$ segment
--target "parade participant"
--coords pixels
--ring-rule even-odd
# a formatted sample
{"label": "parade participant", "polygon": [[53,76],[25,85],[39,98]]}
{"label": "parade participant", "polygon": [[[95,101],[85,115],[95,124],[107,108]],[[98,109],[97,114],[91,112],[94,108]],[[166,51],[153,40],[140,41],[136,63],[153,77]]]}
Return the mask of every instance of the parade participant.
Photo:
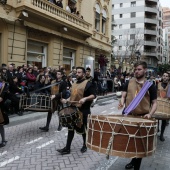
{"label": "parade participant", "polygon": [[[138,62],[134,64],[134,70],[135,78],[130,79],[128,82],[126,82],[123,88],[122,93],[122,97],[118,106],[118,109],[122,108],[124,105],[125,103],[125,108],[128,106],[138,93],[146,81],[145,76],[147,69],[147,63],[143,61],[138,61]],[[134,115],[135,116],[144,116],[144,118],[151,118],[154,113],[155,113],[157,106],[157,98],[156,87],[152,84],[151,86],[146,93],[141,101],[138,105],[130,114]],[[125,166],[125,169],[130,169],[134,168],[134,170],[139,170],[141,164],[142,158],[133,158],[132,161]]]}
{"label": "parade participant", "polygon": [[[65,98],[67,87],[67,82],[63,81],[62,78],[64,74],[62,73],[64,72],[58,71],[57,70],[56,77],[57,79],[51,82],[52,84],[57,83],[58,83],[58,84],[51,87],[51,95],[52,93],[51,99],[54,101],[52,101],[54,105],[53,106],[53,110],[49,112],[48,111],[46,126],[42,127],[39,127],[39,129],[46,132],[49,131],[49,126],[51,121],[52,115],[52,113],[56,111],[61,105],[60,100],[62,95],[63,98]],[[58,131],[59,131],[63,128],[62,127],[60,123],[59,121]]]}
{"label": "parade participant", "polygon": [[[166,98],[167,91],[168,89],[169,75],[169,74],[165,72],[162,77],[162,82],[159,82],[158,85],[158,94],[157,92],[158,97],[162,98]],[[161,128],[160,139],[161,141],[165,141],[165,139],[163,135],[164,135],[164,133],[166,125],[166,120],[162,120]],[[159,125],[158,128],[159,130]]]}
{"label": "parade participant", "polygon": [[88,80],[92,82],[93,81],[93,77],[91,75],[91,70],[88,66],[88,68],[86,68],[86,78],[85,76],[86,80]]}
{"label": "parade participant", "polygon": [[71,128],[68,128],[68,133],[66,146],[62,149],[58,149],[57,151],[63,155],[64,154],[69,154],[70,152],[71,144],[74,137],[75,129],[78,133],[82,134],[83,140],[83,147],[81,148],[81,152],[83,153],[87,151],[86,142],[86,136],[87,120],[88,114],[90,114],[91,113],[90,108],[92,101],[96,96],[95,90],[93,87],[91,82],[87,80],[85,80],[85,69],[82,67],[78,67],[76,68],[77,72],[76,74],[77,76],[77,82],[72,85],[71,94],[70,98],[66,100],[67,99],[61,99],[62,103],[65,103],[73,101],[78,101],[77,104],[75,104],[79,109],[80,113],[81,111],[83,115],[83,124],[81,127],[75,126]]}
{"label": "parade participant", "polygon": [[4,103],[6,98],[7,90],[8,92],[6,85],[4,84],[6,83],[1,80],[0,83],[0,132],[2,140],[2,142],[0,144],[0,148],[6,146],[7,141],[5,139],[5,132],[4,125],[9,124],[9,119],[7,114],[5,113],[4,112]]}

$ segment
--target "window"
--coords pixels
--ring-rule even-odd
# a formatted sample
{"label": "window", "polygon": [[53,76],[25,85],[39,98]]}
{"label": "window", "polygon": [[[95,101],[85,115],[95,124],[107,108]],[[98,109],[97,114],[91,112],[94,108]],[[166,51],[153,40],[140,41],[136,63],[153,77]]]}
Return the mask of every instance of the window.
{"label": "window", "polygon": [[135,34],[131,34],[130,37],[130,39],[135,39]]}
{"label": "window", "polygon": [[132,12],[131,14],[131,18],[136,17],[136,12]]}
{"label": "window", "polygon": [[131,2],[131,7],[135,7],[136,5],[136,1],[132,1],[134,2]]}
{"label": "window", "polygon": [[120,14],[120,18],[124,17],[123,16],[123,14]]}
{"label": "window", "polygon": [[112,5],[112,9],[114,9],[114,5]]}
{"label": "window", "polygon": [[122,24],[121,25],[120,23],[119,28],[122,28]]}
{"label": "window", "polygon": [[105,10],[103,10],[102,13],[102,33],[105,34],[106,34],[106,21],[107,15]]}
{"label": "window", "polygon": [[112,15],[112,22],[114,22],[114,15]]}
{"label": "window", "polygon": [[119,35],[119,39],[122,39],[122,35]]}
{"label": "window", "polygon": [[111,30],[114,30],[115,25],[113,24],[112,23]]}
{"label": "window", "polygon": [[100,8],[99,4],[96,4],[95,8],[96,8],[95,22],[95,27],[96,31],[100,31]]}
{"label": "window", "polygon": [[122,46],[119,46],[119,50],[122,50]]}
{"label": "window", "polygon": [[120,7],[123,7],[123,3],[120,3]]}
{"label": "window", "polygon": [[133,51],[133,47],[135,46],[131,45],[129,47],[130,52],[131,51]]}
{"label": "window", "polygon": [[130,26],[130,28],[136,28],[136,24],[135,23],[131,23]]}

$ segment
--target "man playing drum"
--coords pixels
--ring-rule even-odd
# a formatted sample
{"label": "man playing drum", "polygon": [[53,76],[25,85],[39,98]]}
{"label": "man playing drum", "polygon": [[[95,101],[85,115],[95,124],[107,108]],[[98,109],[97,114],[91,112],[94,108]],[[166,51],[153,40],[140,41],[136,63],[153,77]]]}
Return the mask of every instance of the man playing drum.
{"label": "man playing drum", "polygon": [[[62,78],[64,74],[61,70],[57,71],[56,76],[56,80],[55,80],[50,83],[58,83],[58,84],[51,87],[51,95],[52,93],[51,99],[53,100],[54,98],[53,106],[53,110],[48,112],[46,126],[42,127],[39,127],[39,129],[45,132],[48,132],[49,131],[49,127],[51,120],[53,111],[54,113],[56,109],[57,110],[60,104],[60,100],[61,98],[65,98],[66,94],[67,86],[67,82],[63,80],[62,79]],[[62,127],[59,121],[58,131],[60,131]]]}
{"label": "man playing drum", "polygon": [[76,70],[77,82],[76,82],[72,85],[71,94],[70,98],[66,100],[67,99],[62,99],[61,101],[62,103],[66,103],[68,102],[72,104],[70,105],[76,105],[74,106],[78,107],[79,111],[82,112],[83,120],[81,127],[79,127],[76,125],[70,128],[68,128],[68,133],[66,146],[62,149],[58,149],[57,151],[63,155],[64,154],[69,154],[72,141],[74,137],[75,129],[78,133],[82,134],[83,140],[83,148],[82,146],[81,151],[82,153],[86,152],[87,149],[86,144],[86,136],[87,120],[88,114],[90,114],[91,113],[90,108],[92,101],[96,96],[96,93],[94,88],[93,87],[91,82],[85,79],[85,69],[82,67],[77,67]]}
{"label": "man playing drum", "polygon": [[[158,94],[157,92],[158,97],[163,98],[167,98],[166,93],[167,95],[168,86],[169,78],[169,74],[165,72],[162,77],[162,82],[159,82],[158,85]],[[168,120],[162,120],[161,128],[160,139],[161,141],[165,141],[165,139],[163,135],[164,135],[165,128],[166,126],[166,121]]]}
{"label": "man playing drum", "polygon": [[[147,63],[143,61],[138,61],[138,62],[134,64],[134,70],[135,78],[130,79],[124,86],[123,88],[122,97],[118,106],[119,109],[123,107],[125,103],[125,108],[127,107],[139,92],[144,84],[146,80],[145,78],[145,74],[147,70]],[[144,118],[151,118],[154,113],[155,113],[157,106],[157,96],[156,87],[152,84],[151,86],[146,93],[141,101],[138,105],[130,114],[136,116],[144,116]],[[142,158],[133,158],[130,163],[128,163],[125,167],[125,169],[130,169],[134,168],[134,170],[139,170],[141,164]]]}

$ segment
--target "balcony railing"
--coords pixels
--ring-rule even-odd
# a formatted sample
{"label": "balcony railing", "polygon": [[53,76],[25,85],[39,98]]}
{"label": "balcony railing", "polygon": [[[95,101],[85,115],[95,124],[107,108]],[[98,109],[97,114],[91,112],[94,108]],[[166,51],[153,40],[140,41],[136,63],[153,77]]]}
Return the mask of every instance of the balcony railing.
{"label": "balcony railing", "polygon": [[18,7],[22,6],[24,2],[24,6],[28,6],[30,9],[30,4],[35,7],[41,9],[39,10],[43,10],[46,15],[49,13],[54,15],[60,18],[61,18],[62,22],[67,21],[67,23],[70,23],[70,25],[75,26],[80,26],[82,30],[89,31],[91,28],[92,27],[91,24],[80,18],[76,15],[68,12],[57,6],[51,3],[46,0],[18,0]]}
{"label": "balcony railing", "polygon": [[156,8],[158,6],[146,4],[145,7]]}

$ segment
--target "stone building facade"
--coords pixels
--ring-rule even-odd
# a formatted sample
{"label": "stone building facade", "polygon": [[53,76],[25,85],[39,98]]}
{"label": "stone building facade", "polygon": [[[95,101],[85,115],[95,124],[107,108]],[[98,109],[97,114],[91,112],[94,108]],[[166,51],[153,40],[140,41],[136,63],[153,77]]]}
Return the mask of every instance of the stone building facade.
{"label": "stone building facade", "polygon": [[[101,53],[107,56],[111,63],[110,53],[111,55],[111,31],[110,27],[111,23],[111,0],[63,0],[63,9],[46,0],[8,0],[6,4],[0,4],[0,64],[5,63],[7,64],[14,63],[18,66],[26,63],[36,65],[40,68],[48,66],[57,67],[63,64],[68,72],[70,71],[72,66],[84,66],[84,59],[90,56],[94,58],[95,63],[95,67],[98,67],[97,59]],[[79,11],[79,16],[66,10],[68,3],[72,3],[77,11]]]}

